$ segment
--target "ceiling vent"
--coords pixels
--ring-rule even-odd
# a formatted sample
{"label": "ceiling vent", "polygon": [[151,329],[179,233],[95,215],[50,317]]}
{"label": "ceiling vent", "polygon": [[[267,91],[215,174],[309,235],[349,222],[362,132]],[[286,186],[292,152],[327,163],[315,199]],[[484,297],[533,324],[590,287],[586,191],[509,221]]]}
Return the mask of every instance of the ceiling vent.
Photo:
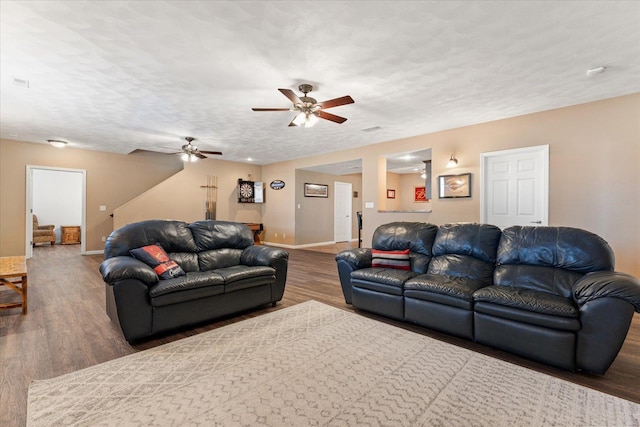
{"label": "ceiling vent", "polygon": [[25,88],[29,88],[29,81],[24,79],[16,78],[14,77],[13,79],[14,85]]}
{"label": "ceiling vent", "polygon": [[371,132],[376,131],[382,129],[380,126],[376,126],[368,128],[361,130],[364,132]]}

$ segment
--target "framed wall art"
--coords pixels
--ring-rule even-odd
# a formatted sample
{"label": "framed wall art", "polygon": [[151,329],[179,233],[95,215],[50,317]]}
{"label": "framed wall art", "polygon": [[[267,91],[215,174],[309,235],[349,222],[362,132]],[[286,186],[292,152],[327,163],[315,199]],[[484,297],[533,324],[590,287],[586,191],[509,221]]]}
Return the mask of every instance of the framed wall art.
{"label": "framed wall art", "polygon": [[387,198],[390,199],[395,199],[395,190],[393,189],[387,189]]}
{"label": "framed wall art", "polygon": [[328,198],[328,185],[308,183],[304,183],[304,197],[315,197]]}
{"label": "framed wall art", "polygon": [[416,203],[427,202],[428,200],[426,192],[426,186],[418,186],[414,187],[414,202]]}
{"label": "framed wall art", "polygon": [[442,175],[438,177],[439,191],[439,198],[467,198],[471,197],[471,173],[465,173],[467,174],[451,175]]}

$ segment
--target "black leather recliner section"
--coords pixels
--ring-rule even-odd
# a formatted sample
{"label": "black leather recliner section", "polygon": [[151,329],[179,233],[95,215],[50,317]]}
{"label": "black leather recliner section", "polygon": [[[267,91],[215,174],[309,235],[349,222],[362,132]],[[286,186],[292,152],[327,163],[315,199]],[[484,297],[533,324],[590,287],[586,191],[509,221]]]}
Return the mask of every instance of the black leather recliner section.
{"label": "black leather recliner section", "polygon": [[400,320],[404,320],[404,306],[403,287],[405,282],[409,279],[427,271],[432,254],[431,250],[437,227],[431,224],[415,222],[395,222],[378,227],[374,233],[372,244],[373,249],[385,251],[400,251],[409,249],[410,265],[411,271],[383,268],[371,268],[371,249],[355,249],[342,252],[336,256],[340,278],[348,278],[348,282],[342,282],[345,299],[357,308],[391,317]]}
{"label": "black leather recliner section", "polygon": [[[603,374],[615,359],[623,344],[635,312],[640,312],[640,280],[627,274],[614,271],[614,255],[606,241],[591,232],[569,227],[511,227],[501,231],[495,226],[474,224],[450,224],[439,227],[418,223],[392,223],[379,227],[374,234],[373,248],[384,250],[411,249],[411,272],[382,268],[371,268],[371,249],[346,250],[335,256],[345,301],[359,308],[466,338],[561,368]],[[132,264],[127,274],[132,275],[140,273]],[[434,244],[429,248],[430,237]]]}
{"label": "black leather recliner section", "polygon": [[405,320],[423,326],[460,336],[469,339],[473,339],[473,293],[478,289],[491,285],[498,244],[501,234],[500,228],[491,225],[468,223],[442,225],[438,229],[432,249],[433,255],[427,273],[408,280],[405,284]]}

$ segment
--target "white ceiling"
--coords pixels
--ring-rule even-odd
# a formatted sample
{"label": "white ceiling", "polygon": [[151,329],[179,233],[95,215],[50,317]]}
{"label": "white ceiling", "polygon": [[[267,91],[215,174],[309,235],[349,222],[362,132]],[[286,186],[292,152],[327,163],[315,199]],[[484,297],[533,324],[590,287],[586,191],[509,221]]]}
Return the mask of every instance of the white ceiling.
{"label": "white ceiling", "polygon": [[[46,144],[46,139],[61,139],[78,148],[123,153],[137,149],[171,151],[180,148],[184,136],[194,136],[200,149],[224,151],[222,159],[266,164],[602,99],[640,91],[640,1],[428,1],[295,1],[228,2],[224,1],[0,1],[0,137]],[[288,127],[293,112],[252,112],[251,107],[287,108],[292,104],[276,89],[293,88],[306,81],[317,87],[310,95],[321,101],[351,94],[356,103],[328,110],[349,119],[343,125],[323,120],[311,129]],[[606,72],[587,78],[586,69],[606,65]],[[16,85],[14,79],[29,80],[29,89]]]}

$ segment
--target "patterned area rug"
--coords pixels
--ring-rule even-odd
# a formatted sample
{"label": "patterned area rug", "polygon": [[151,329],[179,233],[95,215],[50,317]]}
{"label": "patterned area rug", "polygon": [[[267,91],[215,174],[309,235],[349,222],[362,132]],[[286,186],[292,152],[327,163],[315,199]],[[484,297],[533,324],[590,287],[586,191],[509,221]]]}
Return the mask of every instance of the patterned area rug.
{"label": "patterned area rug", "polygon": [[361,316],[316,302],[310,301],[52,379],[32,382],[28,398],[28,426],[81,425],[111,425],[328,426],[382,425],[387,426],[445,425],[449,426],[606,425],[640,425],[640,405]]}

